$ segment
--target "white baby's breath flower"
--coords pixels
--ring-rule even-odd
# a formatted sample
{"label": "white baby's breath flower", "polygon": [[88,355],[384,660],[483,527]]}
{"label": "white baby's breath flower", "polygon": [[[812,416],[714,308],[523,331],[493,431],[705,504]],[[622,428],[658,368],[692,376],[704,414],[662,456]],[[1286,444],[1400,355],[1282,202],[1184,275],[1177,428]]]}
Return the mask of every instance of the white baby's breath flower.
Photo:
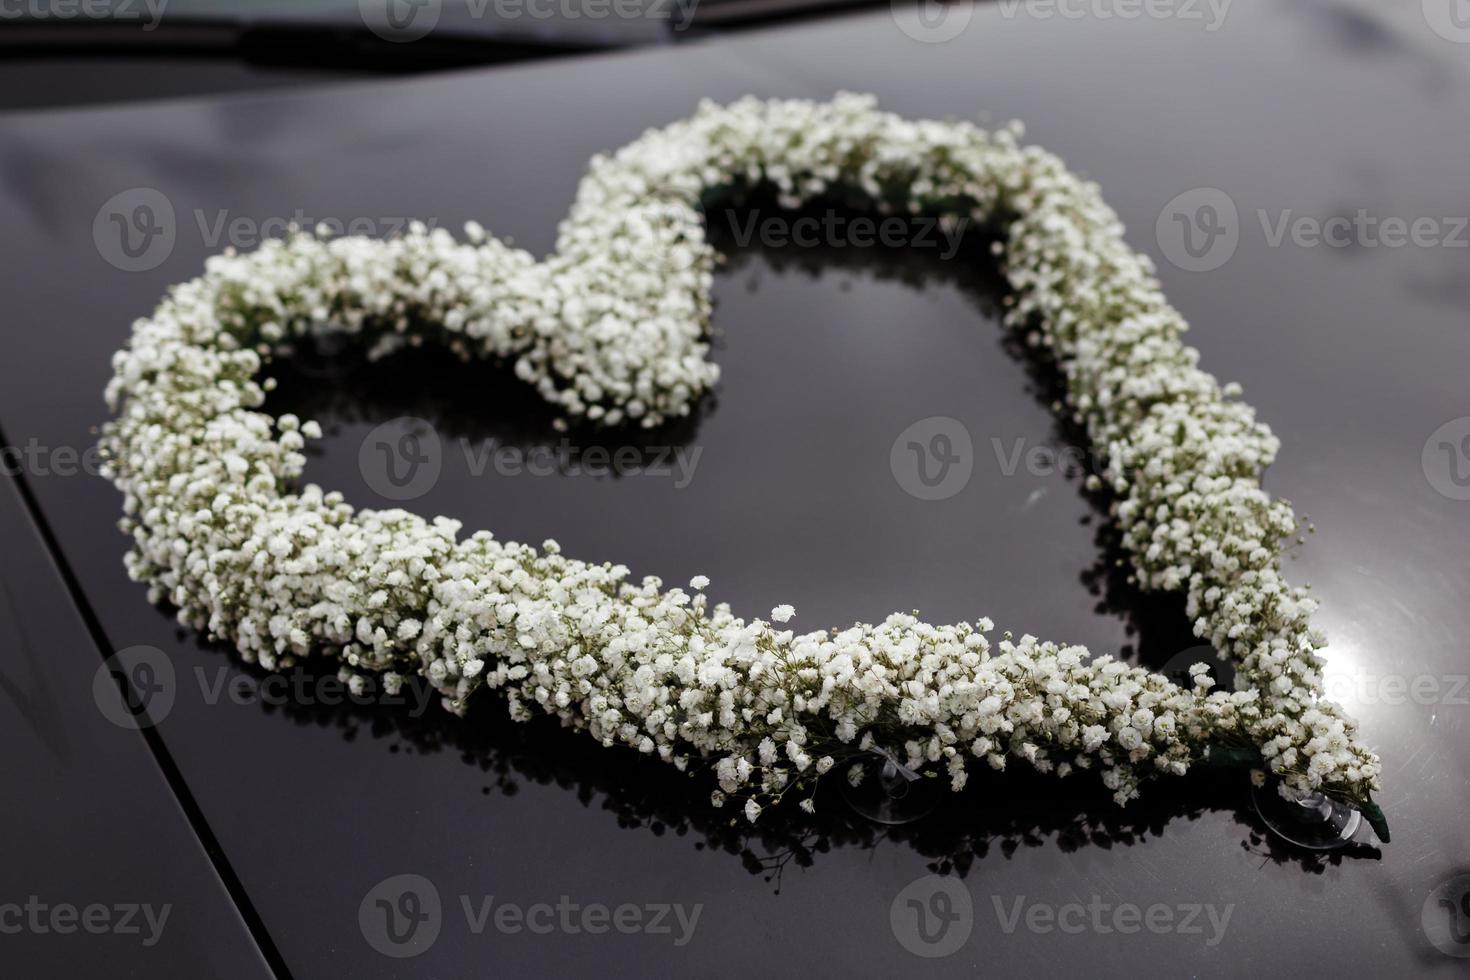
{"label": "white baby's breath flower", "polygon": [[[465,242],[419,223],[387,241],[299,234],[207,260],[204,275],[173,289],[115,357],[106,396],[116,413],[101,439],[107,473],[126,498],[127,572],[195,629],[230,640],[245,660],[281,670],[303,655],[335,656],[357,691],[369,676],[425,678],[457,713],[495,689],[518,721],[548,713],[610,745],[621,744],[682,767],[702,756],[716,760],[715,806],[740,793],[752,821],[762,809],[748,794],[779,795],[878,745],[900,747],[908,765],[946,768],[957,791],[973,764],[1002,769],[1010,758],[1049,772],[1095,769],[1122,803],[1147,775],[1183,773],[1215,744],[1251,742],[1291,792],[1323,788],[1366,804],[1382,769],[1342,710],[1322,696],[1322,635],[1310,625],[1315,602],[1283,579],[1280,559],[1299,529],[1290,505],[1263,492],[1258,479],[1280,445],[1237,392],[1200,369],[1182,338],[1186,325],[1096,189],[1050,154],[965,122],[910,121],[879,111],[871,97],[842,94],[830,102],[745,100],[713,105],[593,161],[544,262],[468,224]],[[329,330],[357,338],[373,358],[429,340],[464,356],[504,360],[567,420],[650,427],[688,415],[721,376],[708,357],[714,259],[697,208],[705,191],[764,178],[793,207],[843,187],[909,210],[993,226],[1008,285],[1006,325],[1051,357],[1065,384],[1065,412],[1087,430],[1102,459],[1088,486],[1107,492],[1131,574],[1143,590],[1180,592],[1197,635],[1234,663],[1246,690],[1216,693],[1202,664],[1184,686],[1089,651],[1007,634],[992,648],[990,620],[935,626],[907,613],[824,633],[783,630],[795,609],[778,604],[765,624],[706,601],[707,577],[690,579],[694,597],[618,566],[569,559],[553,540],[533,548],[399,510],[356,510],[340,495],[300,481],[317,422],[262,413],[268,358]]]}

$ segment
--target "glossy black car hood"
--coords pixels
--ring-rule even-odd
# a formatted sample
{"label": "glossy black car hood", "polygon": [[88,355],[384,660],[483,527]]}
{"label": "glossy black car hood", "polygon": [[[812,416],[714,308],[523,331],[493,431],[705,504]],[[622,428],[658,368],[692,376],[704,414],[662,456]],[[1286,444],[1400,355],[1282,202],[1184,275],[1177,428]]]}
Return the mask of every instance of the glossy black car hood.
{"label": "glossy black car hood", "polygon": [[[395,82],[0,120],[7,356],[0,360],[0,421],[7,443],[42,447],[24,480],[108,652],[144,644],[164,650],[178,687],[154,738],[193,800],[275,969],[299,977],[687,971],[846,974],[1082,972],[1122,976],[1153,969],[1221,976],[1464,970],[1426,937],[1440,885],[1470,870],[1466,663],[1469,508],[1426,461],[1426,443],[1443,423],[1468,415],[1465,248],[1301,245],[1281,223],[1346,215],[1452,218],[1470,210],[1470,47],[1443,39],[1414,9],[1239,2],[1217,26],[1187,18],[1039,17],[1011,4],[980,7],[952,41],[925,44],[901,30],[890,11],[680,48]],[[776,819],[752,832],[706,804],[708,788],[544,724],[512,726],[491,698],[464,722],[408,706],[304,704],[253,695],[263,677],[182,629],[123,572],[119,495],[98,476],[67,476],[46,451],[91,445],[112,355],[169,284],[197,274],[206,255],[281,218],[356,220],[379,234],[412,217],[455,228],[469,218],[537,253],[548,250],[588,157],[690,113],[700,99],[759,95],[825,98],[842,89],[876,92],[885,107],[911,116],[1025,120],[1028,135],[1098,182],[1188,320],[1205,368],[1238,382],[1283,443],[1265,481],[1318,527],[1289,568],[1321,600],[1331,684],[1382,754],[1392,845],[1322,862],[1271,844],[1254,818],[1242,776],[1198,776],[1119,811],[1089,782],[1065,790],[1024,775],[984,780],[928,821],[891,830],[861,822],[831,797],[817,820]],[[329,430],[306,475],[366,506],[385,505],[358,461],[364,436],[397,416],[427,418],[444,446],[440,479],[407,506],[529,542],[555,536],[568,553],[679,581],[704,572],[715,594],[749,615],[789,601],[809,628],[917,608],[936,622],[977,618],[1161,665],[1193,643],[1181,607],[1133,595],[1110,564],[1109,531],[1072,468],[1043,465],[1077,443],[1049,412],[1049,377],[1004,340],[983,258],[728,246],[732,257],[715,284],[723,384],[691,423],[648,437],[604,437],[669,461],[669,474],[510,476],[482,463],[485,448],[557,446],[549,415],[508,373],[424,354],[367,368],[344,358],[286,370],[272,406],[315,414]],[[904,428],[933,415],[959,419],[972,438],[975,471],[962,491],[941,502],[916,499],[893,477],[889,450]],[[1238,210],[1234,254],[1209,272],[1180,269],[1156,229],[1166,204],[1199,187],[1223,190]],[[946,958],[917,959],[893,918],[912,882],[935,871],[956,875],[972,899],[967,942]],[[411,960],[380,954],[359,919],[383,881],[406,873],[427,879],[442,904],[436,939]],[[93,224],[109,199],[140,187],[163,194],[173,211],[174,244],[152,269],[124,272]],[[593,934],[573,918],[546,933],[475,918],[488,906],[699,907],[693,927]],[[1168,908],[1172,927],[1128,931],[1088,907]],[[128,812],[134,800],[110,789],[103,807]],[[175,916],[194,912],[194,896],[181,886]],[[92,710],[88,690],[55,711]]]}

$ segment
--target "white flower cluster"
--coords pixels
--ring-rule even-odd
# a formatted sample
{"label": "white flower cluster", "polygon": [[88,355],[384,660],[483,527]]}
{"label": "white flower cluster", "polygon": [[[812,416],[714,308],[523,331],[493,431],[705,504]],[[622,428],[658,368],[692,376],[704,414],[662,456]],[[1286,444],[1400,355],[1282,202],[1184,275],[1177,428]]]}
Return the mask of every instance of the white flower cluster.
{"label": "white flower cluster", "polygon": [[[1369,806],[1380,766],[1339,708],[1323,699],[1311,600],[1282,581],[1279,558],[1299,527],[1288,503],[1267,497],[1257,481],[1278,443],[1234,392],[1200,370],[1146,258],[1133,252],[1099,193],[1046,152],[962,122],[911,121],[878,111],[870,98],[843,94],[830,103],[743,100],[726,108],[704,103],[695,115],[592,161],[551,257],[540,262],[470,226],[466,242],[418,227],[391,241],[297,235],[247,254],[213,257],[202,277],[174,288],[118,355],[108,397],[117,414],[103,434],[112,478],[125,494],[130,573],[179,609],[180,621],[232,642],[245,658],[273,669],[307,654],[339,657],[345,673],[382,672],[390,688],[410,671],[425,674],[458,712],[481,687],[502,689],[516,718],[546,711],[612,745],[623,744],[681,766],[713,764],[720,800],[740,797],[750,818],[794,789],[807,807],[816,776],[877,750],[901,753],[914,768],[942,769],[959,789],[970,765],[1020,759],[1046,772],[1094,768],[1123,803],[1151,773],[1178,773],[1214,755],[1259,754],[1293,791],[1316,790]],[[398,510],[358,510],[314,485],[295,489],[316,424],[263,413],[262,364],[313,332],[357,333],[376,355],[429,339],[466,356],[500,357],[570,417],[650,426],[684,413],[719,377],[706,348],[713,258],[698,209],[704,194],[733,186],[771,186],[790,207],[838,189],[864,195],[876,208],[984,221],[1001,233],[998,251],[1012,290],[1009,324],[1049,350],[1068,382],[1068,407],[1109,462],[1103,475],[1141,587],[1186,592],[1197,632],[1238,664],[1242,690],[1214,693],[1201,669],[1186,688],[1138,667],[1027,637],[990,646],[990,622],[938,627],[898,613],[879,624],[797,634],[787,605],[749,622],[707,601],[703,576],[685,590],[563,557],[553,541],[534,549]]]}

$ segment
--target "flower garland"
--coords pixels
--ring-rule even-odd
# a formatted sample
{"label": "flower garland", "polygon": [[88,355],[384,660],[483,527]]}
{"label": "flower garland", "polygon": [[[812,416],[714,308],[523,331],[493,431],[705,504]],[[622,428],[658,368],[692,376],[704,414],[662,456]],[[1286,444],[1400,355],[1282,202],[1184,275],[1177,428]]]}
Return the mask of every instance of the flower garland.
{"label": "flower garland", "polygon": [[[788,795],[810,810],[817,777],[874,749],[899,752],[913,769],[943,769],[957,791],[973,764],[1004,768],[1010,758],[1059,775],[1094,768],[1122,804],[1150,774],[1180,774],[1201,761],[1262,760],[1292,793],[1320,791],[1361,808],[1387,839],[1372,796],[1381,766],[1341,709],[1324,698],[1312,600],[1282,579],[1279,559],[1299,528],[1289,503],[1268,497],[1257,480],[1279,443],[1230,386],[1200,370],[1146,257],[1132,251],[1099,192],[1043,149],[1019,146],[1017,127],[991,133],[964,122],[911,121],[877,110],[872,98],[843,94],[831,102],[741,100],[725,108],[704,102],[695,114],[592,161],[550,258],[540,262],[468,225],[466,242],[419,226],[390,241],[297,234],[248,254],[211,257],[202,276],[174,288],[116,356],[107,398],[117,415],[102,435],[110,477],[124,493],[131,575],[178,608],[179,621],[232,642],[245,659],[275,670],[309,654],[335,656],[350,679],[378,671],[390,690],[417,671],[460,713],[481,688],[500,689],[518,720],[548,712],[608,745],[623,744],[681,767],[713,763],[717,804],[736,798],[749,818]],[[705,577],[669,589],[655,576],[630,583],[625,566],[574,561],[549,540],[538,549],[399,510],[356,510],[338,493],[296,484],[318,425],[259,411],[271,381],[256,378],[269,359],[311,334],[359,334],[375,357],[429,339],[467,357],[502,358],[570,418],[650,427],[684,414],[720,377],[706,345],[714,256],[698,208],[706,194],[735,185],[772,187],[789,207],[841,189],[880,209],[986,223],[1002,232],[996,249],[1012,291],[1006,322],[1052,355],[1067,384],[1067,406],[1107,463],[1100,475],[1141,588],[1185,592],[1196,633],[1236,663],[1241,690],[1214,693],[1202,666],[1188,687],[1083,648],[1007,635],[992,647],[990,621],[935,626],[905,613],[838,631],[793,632],[789,605],[748,621],[707,598]]]}

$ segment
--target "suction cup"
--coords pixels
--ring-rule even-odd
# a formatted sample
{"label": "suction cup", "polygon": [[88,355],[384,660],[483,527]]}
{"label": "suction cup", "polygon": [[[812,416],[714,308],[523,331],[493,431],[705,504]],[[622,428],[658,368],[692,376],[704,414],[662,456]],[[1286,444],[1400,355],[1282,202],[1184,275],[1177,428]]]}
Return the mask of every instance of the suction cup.
{"label": "suction cup", "polygon": [[855,812],[873,822],[888,825],[898,825],[913,822],[926,816],[939,805],[942,790],[936,779],[926,778],[898,762],[890,753],[875,753],[860,763],[862,776],[856,787],[845,775],[840,780],[842,796]]}
{"label": "suction cup", "polygon": [[1269,829],[1288,843],[1311,850],[1333,850],[1350,845],[1362,821],[1361,814],[1353,808],[1318,793],[1311,793],[1297,802],[1280,796],[1278,780],[1268,779],[1264,785],[1252,787],[1252,796],[1258,813]]}

